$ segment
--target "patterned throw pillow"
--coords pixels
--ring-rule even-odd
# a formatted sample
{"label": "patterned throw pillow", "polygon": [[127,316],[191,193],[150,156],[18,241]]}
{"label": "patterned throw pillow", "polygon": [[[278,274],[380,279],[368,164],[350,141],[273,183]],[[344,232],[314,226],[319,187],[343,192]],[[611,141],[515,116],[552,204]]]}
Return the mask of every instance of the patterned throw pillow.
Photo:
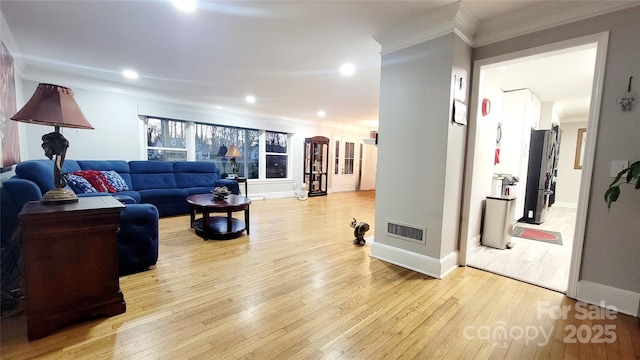
{"label": "patterned throw pillow", "polygon": [[67,183],[72,190],[76,193],[96,193],[96,190],[87,180],[80,176],[71,174],[66,174],[65,178],[66,178]]}
{"label": "patterned throw pillow", "polygon": [[88,181],[98,192],[108,192],[112,193],[116,191],[110,184],[105,177],[102,172],[95,170],[84,170],[82,171],[77,171],[72,173],[73,175],[77,175],[82,177]]}
{"label": "patterned throw pillow", "polygon": [[104,176],[111,186],[117,191],[125,191],[129,190],[129,188],[124,179],[115,171],[112,170],[108,171],[101,171]]}

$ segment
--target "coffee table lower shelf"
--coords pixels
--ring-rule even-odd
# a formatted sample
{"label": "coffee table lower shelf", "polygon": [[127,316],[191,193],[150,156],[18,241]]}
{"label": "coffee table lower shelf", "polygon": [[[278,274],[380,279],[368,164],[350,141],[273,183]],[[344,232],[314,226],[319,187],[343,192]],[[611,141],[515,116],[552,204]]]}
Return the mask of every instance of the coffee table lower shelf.
{"label": "coffee table lower shelf", "polygon": [[246,226],[244,222],[238,219],[219,216],[211,216],[209,219],[209,226],[207,230],[202,227],[204,222],[203,218],[197,219],[193,222],[193,227],[197,235],[205,239],[216,239],[220,240],[233,239],[239,237],[246,230]]}

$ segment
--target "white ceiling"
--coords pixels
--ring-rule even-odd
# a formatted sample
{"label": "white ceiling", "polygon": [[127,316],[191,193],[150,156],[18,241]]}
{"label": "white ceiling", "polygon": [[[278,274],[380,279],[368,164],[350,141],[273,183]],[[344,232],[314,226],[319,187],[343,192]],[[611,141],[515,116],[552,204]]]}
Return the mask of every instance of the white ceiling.
{"label": "white ceiling", "polygon": [[592,44],[533,56],[505,62],[493,64],[486,68],[493,68],[497,70],[496,76],[500,76],[501,90],[506,91],[528,88],[543,102],[550,102],[554,104],[554,111],[561,117],[569,118],[588,117],[596,58],[596,45]]}
{"label": "white ceiling", "polygon": [[[181,13],[168,1],[23,1],[1,0],[0,7],[11,36],[17,69],[23,78],[41,82],[53,82],[63,85],[102,88],[181,103],[215,107],[279,118],[317,120],[316,111],[325,110],[327,114],[324,120],[372,128],[377,128],[380,69],[380,46],[371,36],[456,2],[452,0],[416,1],[198,1],[198,10],[193,13]],[[481,24],[508,14],[524,13],[549,1],[462,1]],[[543,102],[584,96],[584,85],[544,90],[545,77],[539,72],[529,71],[528,84],[513,83],[517,76],[512,76],[509,86],[534,88]],[[352,62],[358,69],[352,77],[343,77],[337,69],[345,62]],[[136,80],[125,79],[120,72],[125,69],[135,69],[141,76]],[[569,65],[559,74],[549,73],[552,77],[567,76],[577,68]],[[254,104],[244,103],[244,97],[250,93],[258,99]],[[572,84],[579,84],[581,74],[570,74]]]}

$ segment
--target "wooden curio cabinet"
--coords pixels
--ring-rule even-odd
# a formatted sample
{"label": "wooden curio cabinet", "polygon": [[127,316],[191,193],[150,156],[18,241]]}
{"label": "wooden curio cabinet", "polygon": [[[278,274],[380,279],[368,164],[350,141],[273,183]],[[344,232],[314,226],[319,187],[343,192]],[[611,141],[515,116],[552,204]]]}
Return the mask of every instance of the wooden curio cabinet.
{"label": "wooden curio cabinet", "polygon": [[328,171],[329,139],[321,136],[317,136],[312,138],[305,138],[305,145],[304,170],[304,180],[309,191],[308,196],[319,196],[327,194]]}

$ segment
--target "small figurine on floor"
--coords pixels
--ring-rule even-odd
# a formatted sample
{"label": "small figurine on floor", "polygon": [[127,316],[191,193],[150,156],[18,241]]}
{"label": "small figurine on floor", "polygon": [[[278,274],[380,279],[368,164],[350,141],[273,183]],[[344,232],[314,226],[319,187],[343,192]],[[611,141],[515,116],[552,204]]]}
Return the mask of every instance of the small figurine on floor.
{"label": "small figurine on floor", "polygon": [[369,226],[368,224],[364,222],[360,222],[353,218],[353,220],[350,224],[351,227],[354,228],[354,236],[356,237],[353,242],[353,244],[358,245],[365,245],[366,241],[364,238],[365,233],[369,230]]}

